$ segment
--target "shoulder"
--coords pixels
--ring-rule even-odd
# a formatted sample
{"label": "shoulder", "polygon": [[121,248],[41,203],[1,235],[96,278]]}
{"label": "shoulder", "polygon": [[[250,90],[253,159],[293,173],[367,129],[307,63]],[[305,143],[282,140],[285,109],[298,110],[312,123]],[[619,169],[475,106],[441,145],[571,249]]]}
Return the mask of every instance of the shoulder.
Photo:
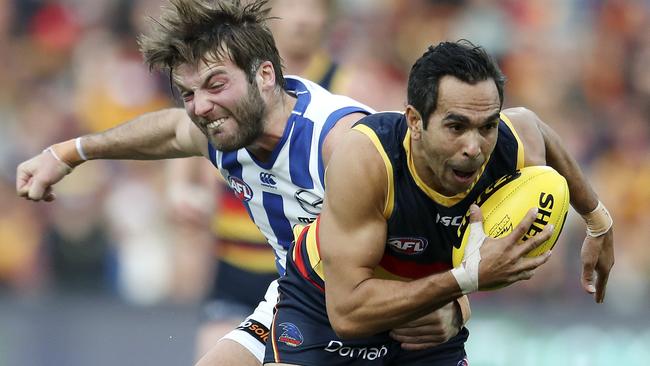
{"label": "shoulder", "polygon": [[343,191],[354,193],[343,200],[359,203],[364,200],[368,200],[367,206],[382,210],[388,187],[387,171],[384,160],[378,147],[367,134],[352,129],[345,132],[341,139],[339,145],[333,153],[326,174],[326,186],[329,192],[335,191],[339,194]]}
{"label": "shoulder", "polygon": [[522,144],[525,151],[525,166],[538,165],[544,165],[546,161],[545,156],[545,146],[543,136],[539,126],[541,121],[535,112],[525,107],[516,107],[502,110],[502,114],[506,116],[510,122]]}

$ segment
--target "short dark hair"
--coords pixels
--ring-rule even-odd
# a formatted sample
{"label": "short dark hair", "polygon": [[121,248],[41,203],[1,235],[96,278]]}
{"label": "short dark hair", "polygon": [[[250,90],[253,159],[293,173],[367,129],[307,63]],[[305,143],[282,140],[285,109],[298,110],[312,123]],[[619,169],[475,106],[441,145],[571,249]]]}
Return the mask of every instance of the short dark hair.
{"label": "short dark hair", "polygon": [[242,5],[240,0],[169,0],[169,4],[164,7],[159,20],[150,18],[151,30],[147,35],[141,35],[138,40],[141,52],[150,68],[172,72],[174,68],[181,64],[196,64],[200,61],[206,61],[212,58],[219,60],[228,58],[247,74],[248,79],[252,84],[258,66],[265,61],[269,61],[274,65],[276,84],[281,87],[285,86],[281,60],[273,35],[265,23],[270,19],[269,12],[270,8],[266,7],[268,0],[255,0]]}
{"label": "short dark hair", "polygon": [[464,82],[472,84],[492,78],[497,86],[501,107],[503,103],[503,94],[504,84],[506,79],[496,63],[481,46],[477,46],[466,40],[461,40],[456,42],[441,42],[436,47],[430,46],[426,51],[415,63],[411,69],[409,76],[407,93],[408,103],[414,107],[421,114],[425,129],[430,116],[435,110],[437,105],[439,81],[444,76],[449,75],[457,78]]}

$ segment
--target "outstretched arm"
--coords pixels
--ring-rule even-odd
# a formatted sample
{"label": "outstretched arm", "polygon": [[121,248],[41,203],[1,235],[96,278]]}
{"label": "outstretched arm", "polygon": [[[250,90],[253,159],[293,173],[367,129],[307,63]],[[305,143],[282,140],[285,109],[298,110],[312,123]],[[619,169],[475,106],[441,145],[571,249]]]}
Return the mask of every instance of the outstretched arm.
{"label": "outstretched arm", "polygon": [[75,166],[92,159],[136,159],[140,160],[161,159],[200,155],[207,155],[207,139],[193,123],[182,109],[168,109],[145,114],[135,119],[103,132],[84,136],[51,146],[38,155],[20,164],[17,168],[16,188],[18,196],[37,201],[41,200],[52,201],[55,197],[52,192],[52,186],[72,171]]}
{"label": "outstretched arm", "polygon": [[[366,136],[356,131],[351,131],[333,153],[326,178],[327,191],[319,228],[319,244],[326,284],[326,306],[331,325],[341,338],[361,337],[392,329],[423,316],[463,295],[481,288],[507,284],[532,277],[533,270],[548,259],[548,254],[533,258],[525,258],[525,254],[548,238],[552,230],[549,226],[545,231],[523,244],[516,244],[535,218],[535,214],[532,210],[512,234],[501,239],[487,239],[460,286],[451,270],[408,282],[375,278],[374,273],[385,251],[387,225],[383,214],[388,186],[386,170],[382,159],[372,143]],[[480,223],[472,227],[482,232],[480,212],[475,205],[471,221]],[[482,245],[484,236],[479,237],[476,245]]]}
{"label": "outstretched arm", "polygon": [[569,154],[557,133],[546,124],[533,112],[524,108],[515,108],[502,111],[509,117],[519,134],[527,151],[531,150],[534,156],[525,159],[528,166],[528,160],[551,166],[566,178],[569,186],[572,207],[584,218],[587,225],[587,233],[581,250],[582,268],[581,282],[584,290],[594,295],[595,302],[602,303],[604,299],[607,281],[614,262],[613,235],[613,222],[607,210],[600,202],[591,185],[584,175],[575,159]]}

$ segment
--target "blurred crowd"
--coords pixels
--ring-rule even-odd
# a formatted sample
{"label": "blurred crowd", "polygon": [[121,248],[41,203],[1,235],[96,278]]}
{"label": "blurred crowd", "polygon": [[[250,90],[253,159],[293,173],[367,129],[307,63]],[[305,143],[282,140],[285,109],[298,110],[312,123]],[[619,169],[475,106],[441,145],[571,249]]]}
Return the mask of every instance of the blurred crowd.
{"label": "blurred crowd", "polygon": [[[192,302],[200,298],[208,285],[206,262],[192,252],[198,249],[180,236],[169,216],[164,164],[160,162],[95,162],[81,166],[54,189],[58,199],[51,203],[32,203],[15,196],[15,166],[52,143],[105,129],[148,111],[179,104],[166,75],[151,73],[141,60],[135,37],[146,29],[146,16],[157,17],[162,0],[0,0],[0,255],[0,292],[18,296],[37,296],[61,292],[114,294],[130,303],[146,305],[169,301]],[[577,158],[615,219],[616,262],[610,281],[606,306],[621,312],[637,311],[650,301],[650,215],[644,213],[650,202],[650,4],[647,0],[334,0],[327,45],[333,57],[346,65],[349,76],[349,94],[379,110],[400,110],[405,106],[406,81],[410,66],[429,44],[463,38],[484,46],[497,58],[507,78],[505,106],[527,106],[560,133],[567,147]],[[579,250],[585,231],[581,220],[573,212],[549,263],[530,281],[495,294],[477,295],[478,301],[591,301],[579,287]]]}

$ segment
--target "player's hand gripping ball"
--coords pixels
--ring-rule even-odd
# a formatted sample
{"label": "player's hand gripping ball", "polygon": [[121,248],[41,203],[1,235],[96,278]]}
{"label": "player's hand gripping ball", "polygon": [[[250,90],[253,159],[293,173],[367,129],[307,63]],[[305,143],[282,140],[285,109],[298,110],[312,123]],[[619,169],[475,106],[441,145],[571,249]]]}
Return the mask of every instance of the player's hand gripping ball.
{"label": "player's hand gripping ball", "polygon": [[[475,203],[480,207],[484,218],[483,228],[487,236],[494,238],[498,238],[509,234],[520,222],[531,208],[538,207],[537,217],[522,239],[524,241],[541,232],[547,224],[554,224],[554,230],[551,238],[530,252],[527,256],[532,257],[537,256],[553,248],[561,232],[568,213],[569,204],[569,189],[565,178],[552,168],[547,166],[530,166],[517,171],[513,174],[505,176],[499,179],[480,194]],[[469,210],[463,219],[457,233],[462,239],[459,249],[454,246],[452,256],[454,268],[458,266],[462,261],[468,238]]]}

